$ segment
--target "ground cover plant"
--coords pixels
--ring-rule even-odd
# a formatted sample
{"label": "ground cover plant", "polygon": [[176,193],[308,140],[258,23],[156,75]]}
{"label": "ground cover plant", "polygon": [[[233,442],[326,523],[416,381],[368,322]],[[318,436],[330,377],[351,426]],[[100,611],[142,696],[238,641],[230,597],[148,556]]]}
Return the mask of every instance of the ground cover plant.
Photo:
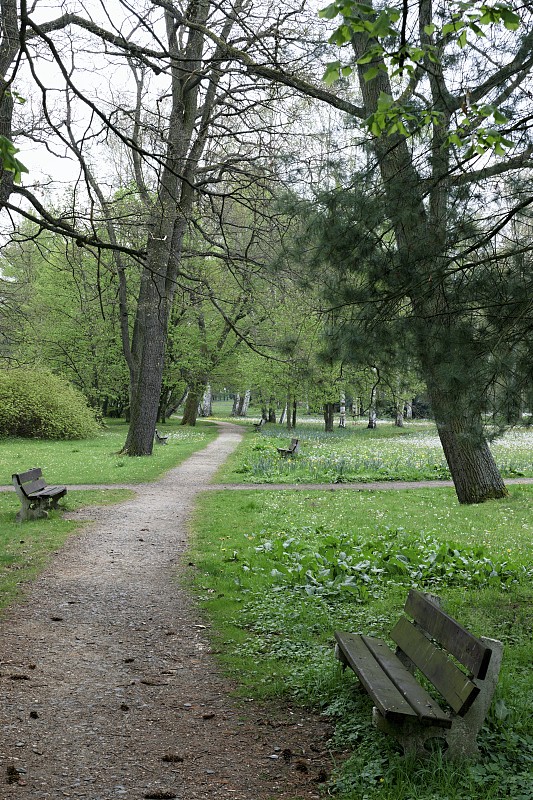
{"label": "ground cover plant", "polygon": [[[220,473],[219,479],[230,482],[261,483],[335,483],[383,480],[400,480],[413,481],[451,478],[434,425],[428,422],[413,422],[400,429],[391,423],[381,423],[375,430],[370,430],[362,423],[328,433],[321,431],[317,423],[303,423],[289,433],[280,425],[267,425],[258,433],[250,433]],[[519,428],[494,441],[491,447],[503,477],[533,476],[533,428]],[[288,459],[281,459],[276,448],[287,447],[291,435],[300,439],[300,453]]]}
{"label": "ground cover plant", "polygon": [[[533,566],[531,559],[533,486],[512,486],[508,499],[467,507],[457,504],[452,488],[423,489],[400,492],[290,491],[210,493],[201,497],[194,522],[195,540],[190,555],[190,576],[214,632],[214,646],[225,669],[238,681],[245,696],[286,698],[321,710],[336,726],[332,745],[351,754],[333,777],[328,792],[342,800],[431,800],[532,799],[531,772],[533,765],[533,724],[530,712],[533,697],[532,588]],[[343,629],[385,636],[400,613],[408,588],[413,586],[439,594],[448,611],[476,634],[503,640],[504,662],[494,704],[479,739],[483,758],[477,763],[459,767],[446,763],[437,752],[425,763],[406,762],[394,741],[371,728],[371,700],[357,691],[357,681],[351,673],[342,674],[333,654],[333,631]]]}
{"label": "ground cover plant", "polygon": [[137,483],[154,480],[167,470],[179,464],[195,451],[201,448],[217,435],[217,427],[209,423],[201,423],[194,428],[180,427],[178,419],[171,419],[159,431],[169,435],[167,446],[154,446],[153,456],[131,458],[119,453],[126,437],[127,425],[124,421],[107,420],[104,428],[90,438],[74,442],[12,438],[2,438],[0,450],[0,485],[10,485],[12,473],[25,471],[34,466],[40,466],[48,483],[67,484],[100,484]]}
{"label": "ground cover plant", "polygon": [[48,518],[30,521],[20,524],[15,521],[15,516],[20,506],[20,502],[14,493],[0,493],[0,609],[5,607],[24,591],[25,586],[46,566],[52,553],[57,550],[78,527],[77,523],[61,518],[64,511],[72,511],[83,506],[104,505],[123,501],[133,495],[131,491],[122,489],[108,490],[70,491],[61,501],[60,508],[56,511],[51,511]]}

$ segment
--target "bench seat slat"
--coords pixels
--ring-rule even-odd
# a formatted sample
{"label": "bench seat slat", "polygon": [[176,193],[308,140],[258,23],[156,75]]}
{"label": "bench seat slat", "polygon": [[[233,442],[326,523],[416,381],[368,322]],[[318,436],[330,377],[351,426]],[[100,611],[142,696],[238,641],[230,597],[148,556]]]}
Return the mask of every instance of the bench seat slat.
{"label": "bench seat slat", "polygon": [[439,705],[419,683],[414,676],[382,640],[371,637],[363,636],[362,639],[376,660],[401,694],[407,701],[421,722],[425,724],[431,724],[450,729],[452,722],[450,718]]}
{"label": "bench seat slat", "polygon": [[492,653],[491,648],[486,645],[474,636],[433,602],[425,595],[415,590],[410,590],[404,609],[419,625],[435,639],[450,653],[469,669],[475,677],[483,680],[486,675]]}
{"label": "bench seat slat", "polygon": [[47,486],[41,490],[29,493],[28,494],[29,497],[51,497],[55,496],[59,494],[66,494],[67,490],[65,486]]}
{"label": "bench seat slat", "polygon": [[438,648],[422,633],[421,629],[414,626],[407,618],[403,617],[396,624],[391,632],[391,638],[423,674],[428,678],[457,714],[462,715],[466,712],[479,692],[479,688],[449,659],[446,653]]}
{"label": "bench seat slat", "polygon": [[23,491],[27,496],[40,492],[46,488],[46,483],[43,479],[35,480],[21,484],[20,485]]}
{"label": "bench seat slat", "polygon": [[[418,715],[404,698],[392,681],[383,671],[367,646],[362,636],[355,634],[340,632],[336,632],[335,637],[342,655],[342,660],[351,667],[383,716],[388,719],[399,721],[406,718],[417,719]],[[381,643],[386,647],[385,643]]]}

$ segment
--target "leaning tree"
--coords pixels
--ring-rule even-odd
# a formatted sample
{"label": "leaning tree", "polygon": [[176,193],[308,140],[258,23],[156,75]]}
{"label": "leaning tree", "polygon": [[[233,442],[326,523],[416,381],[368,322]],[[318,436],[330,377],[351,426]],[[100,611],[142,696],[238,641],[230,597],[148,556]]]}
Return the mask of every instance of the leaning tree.
{"label": "leaning tree", "polygon": [[[342,15],[341,25],[333,32],[331,42],[351,48],[351,63],[331,62],[326,72],[326,81],[355,73],[362,103],[357,114],[374,173],[379,174],[379,209],[373,221],[369,216],[360,182],[345,189],[353,196],[347,201],[338,194],[329,204],[330,222],[341,242],[336,261],[344,275],[344,303],[364,300],[382,326],[392,315],[409,331],[413,350],[421,366],[439,433],[460,502],[471,503],[504,496],[507,492],[488,446],[483,423],[489,389],[496,374],[498,335],[490,283],[509,266],[510,222],[533,202],[531,191],[504,192],[504,176],[522,175],[533,166],[527,82],[533,62],[533,20],[530,9],[521,5],[513,11],[510,4],[448,3],[421,0],[413,10],[405,3],[379,3],[338,0],[321,13],[330,20]],[[507,332],[531,313],[525,277],[519,290],[505,300]],[[349,247],[367,264],[357,280],[358,263],[350,262]],[[520,244],[522,251],[531,250],[532,242]],[[342,205],[344,228],[336,213]],[[377,199],[366,196],[368,206]]]}

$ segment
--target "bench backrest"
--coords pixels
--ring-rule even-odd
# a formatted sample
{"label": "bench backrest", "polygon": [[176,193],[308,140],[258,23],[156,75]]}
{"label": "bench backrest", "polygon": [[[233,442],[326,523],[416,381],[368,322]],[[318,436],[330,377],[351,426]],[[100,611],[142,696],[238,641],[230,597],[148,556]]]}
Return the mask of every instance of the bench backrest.
{"label": "bench backrest", "polygon": [[290,447],[288,448],[289,450],[294,452],[298,449],[299,439],[297,438],[292,438],[291,441]]}
{"label": "bench backrest", "polygon": [[[480,690],[470,677],[481,680],[485,678],[492,653],[491,649],[470,633],[454,619],[443,611],[431,597],[415,590],[410,590],[404,609],[414,620],[414,625],[405,617],[401,618],[390,633],[401,652],[428,678],[457,714],[464,715],[473,702]],[[468,670],[469,676],[450,659],[449,654]]]}
{"label": "bench backrest", "polygon": [[33,468],[26,472],[12,475],[12,481],[15,486],[15,488],[21,490],[24,495],[28,496],[34,492],[39,491],[45,488],[47,484],[42,477],[42,470],[39,468]]}

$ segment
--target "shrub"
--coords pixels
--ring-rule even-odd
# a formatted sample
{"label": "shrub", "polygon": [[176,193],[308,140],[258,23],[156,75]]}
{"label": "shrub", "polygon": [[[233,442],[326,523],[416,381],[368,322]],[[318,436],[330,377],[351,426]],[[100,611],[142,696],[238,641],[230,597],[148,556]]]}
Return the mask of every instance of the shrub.
{"label": "shrub", "polygon": [[94,414],[88,406],[85,397],[65,380],[45,370],[17,370],[0,370],[0,436],[16,436],[28,438],[61,439],[84,439],[96,434],[99,429]]}

